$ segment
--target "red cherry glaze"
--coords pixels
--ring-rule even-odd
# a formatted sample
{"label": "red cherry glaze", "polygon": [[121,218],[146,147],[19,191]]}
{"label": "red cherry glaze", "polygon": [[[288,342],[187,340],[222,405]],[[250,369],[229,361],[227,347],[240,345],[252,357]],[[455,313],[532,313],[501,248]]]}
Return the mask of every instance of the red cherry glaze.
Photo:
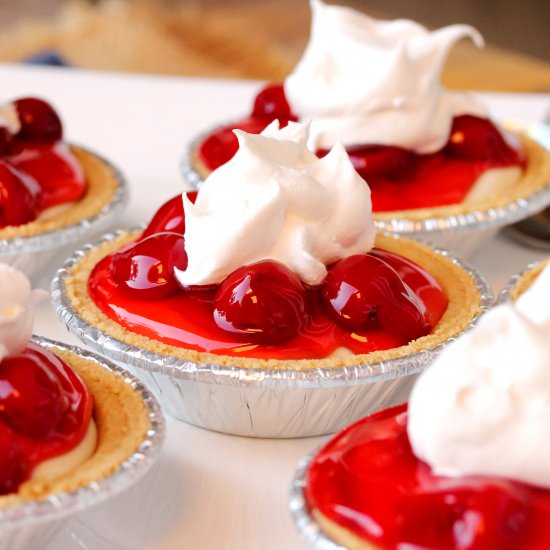
{"label": "red cherry glaze", "polygon": [[13,138],[12,134],[7,127],[0,125],[0,156],[4,156],[9,152]]}
{"label": "red cherry glaze", "polygon": [[[178,194],[163,204],[154,216],[142,234],[140,240],[156,233],[167,232],[172,232],[181,234],[185,234],[185,221],[182,197]],[[187,197],[194,203],[197,196],[197,191],[186,192]]]}
{"label": "red cherry glaze", "polygon": [[29,467],[24,453],[13,431],[7,426],[0,422],[0,495],[8,494],[16,491],[21,483],[30,477]]}
{"label": "red cherry glaze", "polygon": [[[496,127],[490,120],[463,114],[454,120],[448,144],[439,151],[432,154],[420,155],[402,148],[377,144],[358,144],[346,147],[352,162],[358,172],[368,183],[372,192],[373,211],[377,212],[436,207],[462,202],[480,175],[489,169],[510,166],[524,167],[525,158],[507,144]],[[209,170],[213,170],[231,158],[238,148],[237,140],[232,133],[232,128],[240,128],[253,133],[260,133],[271,120],[279,118],[285,123],[289,120],[296,120],[289,107],[282,86],[270,85],[257,95],[252,114],[241,121],[213,132],[203,140],[198,149],[199,158]],[[290,113],[290,119],[275,113],[278,109],[282,113]],[[321,157],[326,154],[327,150],[320,150],[316,153]]]}
{"label": "red cherry glaze", "polygon": [[369,254],[381,259],[388,264],[397,272],[403,283],[411,289],[414,289],[414,294],[425,304],[430,304],[424,310],[423,314],[428,325],[432,327],[435,326],[446,310],[448,302],[439,285],[435,278],[429,273],[422,269],[418,269],[418,265],[404,257],[392,252],[378,248],[374,248]]}
{"label": "red cherry glaze", "polygon": [[[376,145],[366,145],[364,146],[355,146],[347,147],[347,151],[354,167],[361,176],[368,181],[374,176],[382,177],[390,181],[398,180],[410,177],[413,175],[418,156],[412,152],[399,147]],[[329,150],[319,150],[317,154],[321,157],[327,154]]]}
{"label": "red cherry glaze", "polygon": [[546,547],[549,534],[550,492],[517,482],[495,477],[478,476],[451,478],[434,475],[428,465],[416,458],[411,449],[406,430],[406,405],[401,405],[377,413],[350,426],[333,438],[313,459],[308,471],[305,495],[308,507],[319,511],[326,517],[379,548],[386,550],[409,548],[461,550],[516,549],[534,550]]}
{"label": "red cherry glaze", "polygon": [[238,149],[238,141],[232,129],[241,129],[249,133],[259,134],[270,122],[264,118],[256,118],[250,117],[232,125],[223,127],[206,137],[199,147],[199,156],[202,161],[209,170],[213,170],[224,164],[232,158]]}
{"label": "red cherry glaze", "polygon": [[16,140],[30,142],[53,143],[62,140],[62,124],[60,118],[50,104],[40,99],[31,97],[18,99],[13,102],[18,114],[21,126],[20,130],[15,136]]}
{"label": "red cherry glaze", "polygon": [[300,332],[307,319],[306,303],[307,299],[306,290],[299,277],[281,263],[269,259],[237,269],[227,277],[217,290],[214,305],[214,319],[219,328],[239,339],[275,345],[288,340]]}
{"label": "red cherry glaze", "polygon": [[268,123],[274,119],[278,119],[286,124],[290,120],[297,120],[297,117],[293,114],[286,98],[283,86],[280,84],[270,84],[261,90],[255,98],[252,115],[253,118],[266,118]]}
{"label": "red cherry glaze", "polygon": [[111,256],[111,273],[113,278],[125,292],[135,295],[144,299],[154,300],[165,297],[175,292],[178,287],[174,274],[174,268],[185,269],[187,265],[187,256],[185,251],[183,235],[176,233],[164,232],[151,235],[124,248]]}
{"label": "red cherry glaze", "polygon": [[330,267],[326,278],[322,286],[321,293],[326,309],[336,322],[349,330],[356,331],[379,327],[401,339],[401,343],[405,344],[412,340],[429,333],[430,327],[425,318],[425,305],[402,280],[397,272],[381,258],[370,254],[351,255]]}
{"label": "red cherry glaze", "polygon": [[453,122],[451,132],[445,152],[453,157],[482,161],[488,159],[505,164],[516,164],[520,162],[517,152],[510,148],[497,128],[490,120],[470,115],[463,115],[455,118]]}
{"label": "red cherry glaze", "polygon": [[38,209],[37,200],[39,193],[39,187],[36,181],[31,177],[17,170],[13,167],[3,160],[0,160],[0,227],[4,227],[10,225],[18,225],[30,222],[36,218]]}
{"label": "red cherry glaze", "polygon": [[35,466],[41,462],[69,451],[81,442],[88,428],[93,404],[92,397],[77,374],[59,357],[33,343],[29,343],[28,347],[18,355],[5,358],[0,364],[0,495],[16,490],[20,483],[30,476]]}
{"label": "red cherry glaze", "polygon": [[[276,345],[260,344],[252,338],[244,340],[242,334],[238,338],[219,327],[214,320],[214,304],[217,290],[216,286],[179,290],[168,296],[157,300],[148,300],[137,293],[126,292],[114,277],[111,268],[111,259],[115,253],[100,261],[91,273],[88,283],[89,295],[106,315],[131,331],[172,345],[205,352],[261,358],[293,359],[326,357],[338,347],[346,347],[354,353],[363,353],[395,347],[403,344],[403,338],[379,327],[357,331],[351,331],[335,323],[325,310],[318,288],[307,288],[307,308],[308,320],[294,337]],[[447,307],[447,298],[438,283],[420,267],[410,260],[388,253],[392,263],[388,262],[398,273],[404,272],[403,279],[426,308],[425,321],[433,328]]]}
{"label": "red cherry glaze", "polygon": [[83,171],[65,143],[59,142],[53,145],[46,145],[36,144],[20,147],[5,159],[19,170],[32,176],[40,185],[39,206],[41,210],[64,203],[78,201],[85,194],[86,184]]}

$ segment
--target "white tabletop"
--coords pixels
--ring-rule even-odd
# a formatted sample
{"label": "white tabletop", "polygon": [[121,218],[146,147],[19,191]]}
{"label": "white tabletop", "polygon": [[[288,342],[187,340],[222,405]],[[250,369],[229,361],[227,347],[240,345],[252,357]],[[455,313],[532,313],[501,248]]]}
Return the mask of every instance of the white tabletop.
{"label": "white tabletop", "polygon": [[[142,549],[169,550],[183,548],[210,549],[298,549],[306,547],[295,531],[287,511],[288,488],[295,466],[302,457],[319,445],[323,438],[287,440],[257,440],[212,433],[169,419],[167,439],[159,466],[134,488],[107,503],[68,520],[47,546],[47,550],[118,549]],[[185,143],[203,128],[245,112],[258,85],[254,82],[134,76],[63,69],[25,68],[0,64],[1,101],[24,95],[38,95],[52,102],[62,115],[69,140],[87,146],[104,155],[120,167],[130,181],[132,197],[128,208],[119,221],[122,228],[147,221],[162,202],[185,188],[177,167]],[[516,272],[532,261],[544,257],[543,253],[513,244],[501,236],[488,243],[472,261],[498,290]],[[497,118],[539,122],[550,108],[550,95],[513,95],[483,94],[483,98]],[[71,343],[78,343],[56,319],[51,306],[45,304],[39,312],[35,329],[36,333]]]}

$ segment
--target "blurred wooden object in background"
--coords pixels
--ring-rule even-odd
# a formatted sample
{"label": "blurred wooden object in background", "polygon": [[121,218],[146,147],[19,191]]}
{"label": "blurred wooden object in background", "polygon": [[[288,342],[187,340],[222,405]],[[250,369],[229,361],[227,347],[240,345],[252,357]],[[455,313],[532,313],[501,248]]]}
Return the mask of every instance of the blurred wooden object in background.
{"label": "blurred wooden object in background", "polygon": [[[0,24],[0,61],[15,61],[45,49],[55,49],[70,63],[79,67],[104,70],[212,77],[235,77],[279,81],[290,71],[301,54],[309,33],[309,3],[305,0],[265,0],[258,2],[250,0],[160,1],[150,0],[106,0],[99,2],[41,0],[43,13],[48,2],[58,7],[55,17],[41,20],[26,20],[9,28]],[[455,88],[525,92],[550,92],[550,63],[530,56],[490,46],[478,51],[471,44],[461,43],[455,48],[444,71],[444,83]],[[346,0],[348,4],[365,10],[366,1]],[[4,8],[0,9],[1,21],[6,22],[6,17]],[[371,11],[371,15],[382,16],[389,14]]]}

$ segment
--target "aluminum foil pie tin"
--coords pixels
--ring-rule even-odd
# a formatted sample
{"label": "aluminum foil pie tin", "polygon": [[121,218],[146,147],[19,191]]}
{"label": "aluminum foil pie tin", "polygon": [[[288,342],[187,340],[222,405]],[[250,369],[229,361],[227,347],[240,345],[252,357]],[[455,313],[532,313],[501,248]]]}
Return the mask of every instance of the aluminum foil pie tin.
{"label": "aluminum foil pie tin", "polygon": [[[18,237],[11,239],[0,239],[0,262],[9,264],[25,273],[34,280],[43,275],[47,265],[58,265],[74,250],[74,244],[85,238],[89,239],[100,234],[109,228],[122,211],[128,200],[128,186],[121,172],[107,160],[83,147],[78,146],[78,148],[100,159],[104,164],[108,166],[115,179],[117,185],[116,190],[111,201],[95,214],[78,222],[50,231],[27,237]],[[56,258],[60,260],[57,264],[54,262]]]}
{"label": "aluminum foil pie tin", "polygon": [[536,261],[529,264],[520,272],[512,276],[506,285],[502,288],[497,297],[497,304],[501,304],[506,303],[512,301],[512,294],[518,285],[518,284],[527,274],[536,269],[544,267],[540,264],[544,264],[546,263],[545,259],[540,261]]}
{"label": "aluminum foil pie tin", "polygon": [[291,485],[289,503],[289,511],[296,527],[301,536],[316,550],[345,550],[345,548],[332,540],[321,528],[312,516],[306,501],[304,492],[306,485],[307,476],[309,465],[316,453],[313,453],[301,461],[294,475]]}
{"label": "aluminum foil pie tin", "polygon": [[135,377],[109,361],[85,350],[36,336],[32,339],[42,346],[48,348],[66,350],[96,364],[98,368],[120,375],[140,396],[146,405],[151,426],[139,447],[110,475],[71,492],[59,493],[34,501],[7,508],[0,509],[0,550],[33,550],[43,548],[64,523],[68,516],[100,503],[120,493],[138,481],[150,468],[159,456],[165,430],[165,422],[158,402],[148,389]]}
{"label": "aluminum foil pie tin", "polygon": [[[550,180],[546,186],[529,195],[494,208],[476,210],[461,214],[425,218],[420,220],[404,217],[374,220],[378,230],[397,234],[411,238],[428,241],[433,244],[451,251],[460,257],[467,258],[479,250],[503,227],[519,221],[540,211],[550,204]],[[186,182],[194,189],[199,189],[204,177],[197,169],[194,159],[199,146],[206,137],[218,129],[232,123],[231,122],[206,129],[187,144],[180,162],[180,170]],[[518,128],[550,151],[550,129],[542,124],[533,124],[528,127]]]}
{"label": "aluminum foil pie tin", "polygon": [[[405,401],[408,397],[416,375],[432,362],[435,357],[450,341],[414,354],[381,362],[358,364],[353,366],[295,370],[247,368],[196,362],[167,355],[161,355],[123,342],[87,323],[74,308],[67,294],[65,284],[70,268],[81,260],[95,246],[89,245],[73,255],[57,273],[52,283],[52,299],[59,319],[87,346],[133,372],[151,388],[169,414],[181,420],[207,429],[246,436],[282,438],[309,436],[331,433],[375,410]],[[442,250],[435,250],[439,254],[445,255],[469,273],[480,294],[482,312],[492,304],[492,294],[484,278],[461,261]],[[121,231],[104,236],[101,242],[110,241],[125,232]]]}

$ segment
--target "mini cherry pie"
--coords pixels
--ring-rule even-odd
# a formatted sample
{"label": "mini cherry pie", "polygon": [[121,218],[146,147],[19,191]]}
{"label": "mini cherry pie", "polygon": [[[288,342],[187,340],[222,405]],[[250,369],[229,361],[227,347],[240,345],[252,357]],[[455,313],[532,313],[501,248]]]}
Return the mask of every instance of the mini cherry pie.
{"label": "mini cherry pie", "polygon": [[550,503],[550,492],[523,483],[490,476],[449,477],[433,475],[429,466],[414,455],[407,434],[407,405],[400,405],[374,414],[348,427],[317,452],[309,466],[304,493],[307,508],[325,532],[335,541],[347,548],[392,550],[408,546],[429,549],[476,549],[508,548],[527,549],[544,548],[548,536],[547,521]]}
{"label": "mini cherry pie", "polygon": [[33,97],[25,97],[13,101],[0,107],[0,238],[2,242],[2,254],[8,262],[9,256],[19,252],[25,242],[16,239],[24,239],[46,234],[89,220],[103,212],[121,193],[121,179],[119,173],[108,163],[96,155],[82,148],[70,145],[63,141],[63,128],[59,116],[48,102]]}
{"label": "mini cherry pie", "polygon": [[[70,299],[87,321],[124,341],[176,356],[253,367],[257,362],[300,365],[305,368],[326,364],[346,364],[367,356],[373,359],[400,355],[444,339],[475,317],[479,304],[479,295],[469,276],[453,263],[433,253],[429,247],[408,240],[379,236],[376,248],[367,254],[357,254],[330,265],[324,284],[313,287],[306,285],[286,266],[276,261],[266,260],[236,269],[219,284],[182,288],[174,278],[174,268],[185,269],[187,260],[184,240],[185,220],[181,196],[176,196],[160,208],[144,231],[127,233],[96,248],[72,269],[72,278],[67,284]],[[463,308],[462,299],[472,300]],[[196,191],[188,194],[194,200]]]}

